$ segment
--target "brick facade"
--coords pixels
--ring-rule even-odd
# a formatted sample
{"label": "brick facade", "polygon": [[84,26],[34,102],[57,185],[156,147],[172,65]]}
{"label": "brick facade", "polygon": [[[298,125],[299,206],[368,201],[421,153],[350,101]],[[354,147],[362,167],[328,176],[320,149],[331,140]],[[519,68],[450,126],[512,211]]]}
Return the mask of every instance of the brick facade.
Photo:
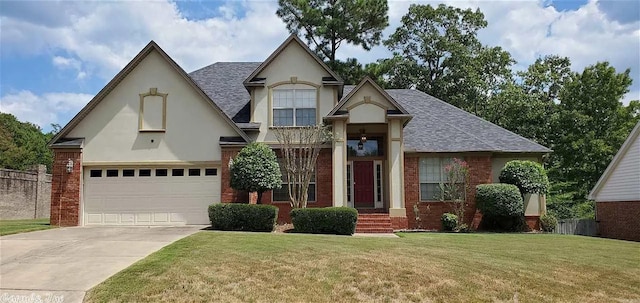
{"label": "brick facade", "polygon": [[598,224],[599,235],[603,237],[626,240],[636,241],[640,241],[640,222],[638,218],[640,218],[640,201],[624,201],[620,202],[596,202],[596,220]]}
{"label": "brick facade", "polygon": [[[80,224],[80,208],[81,192],[82,170],[82,151],[78,149],[69,150],[67,149],[54,150],[54,157],[52,177],[50,224],[62,226],[76,226]],[[67,172],[67,163],[70,158],[73,162],[74,166],[70,173]]]}
{"label": "brick facade", "polygon": [[[328,207],[333,206],[332,159],[331,149],[322,149],[317,159],[316,174],[316,202],[309,202],[307,207]],[[242,203],[255,202],[257,195],[233,190],[230,186],[230,174],[228,164],[230,159],[234,157],[241,150],[238,148],[228,149],[224,148],[222,152],[222,170],[221,179],[222,185],[221,194],[223,203]],[[261,203],[273,205],[279,207],[278,218],[278,223],[291,223],[290,215],[291,207],[289,202],[272,202],[272,191],[263,192]]]}
{"label": "brick facade", "polygon": [[[424,202],[420,202],[419,164],[420,154],[406,154],[404,162],[405,204],[407,215],[408,227],[411,229],[418,229],[437,230],[441,229],[441,224],[440,219],[442,214],[453,211],[451,203],[439,202],[440,201]],[[490,155],[468,155],[463,158],[469,165],[469,183],[467,194],[468,207],[465,213],[464,221],[473,228],[477,228],[481,219],[481,214],[476,211],[475,192],[476,185],[488,183],[492,183],[492,168]],[[416,215],[415,209],[416,205],[418,210]]]}

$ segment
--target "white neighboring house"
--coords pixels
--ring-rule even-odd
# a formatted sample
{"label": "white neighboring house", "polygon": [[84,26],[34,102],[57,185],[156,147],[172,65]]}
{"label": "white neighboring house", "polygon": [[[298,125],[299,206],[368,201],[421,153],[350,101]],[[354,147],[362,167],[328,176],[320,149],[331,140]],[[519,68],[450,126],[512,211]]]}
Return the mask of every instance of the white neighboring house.
{"label": "white neighboring house", "polygon": [[588,198],[596,201],[596,219],[599,224],[599,230],[601,237],[614,238],[627,240],[640,241],[640,195],[640,122],[638,122],[593,189]]}

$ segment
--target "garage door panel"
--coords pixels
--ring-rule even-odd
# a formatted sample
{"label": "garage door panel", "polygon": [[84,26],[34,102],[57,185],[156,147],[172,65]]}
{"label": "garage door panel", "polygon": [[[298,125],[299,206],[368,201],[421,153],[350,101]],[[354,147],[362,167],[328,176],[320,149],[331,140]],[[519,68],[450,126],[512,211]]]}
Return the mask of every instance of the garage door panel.
{"label": "garage door panel", "polygon": [[[219,176],[172,176],[154,177],[139,177],[137,171],[134,177],[123,177],[120,169],[118,177],[107,177],[103,171],[102,177],[90,177],[90,171],[97,168],[86,168],[84,180],[83,209],[86,224],[131,225],[159,225],[208,224],[207,206],[220,201],[220,181]],[[185,174],[189,171],[185,168]]]}

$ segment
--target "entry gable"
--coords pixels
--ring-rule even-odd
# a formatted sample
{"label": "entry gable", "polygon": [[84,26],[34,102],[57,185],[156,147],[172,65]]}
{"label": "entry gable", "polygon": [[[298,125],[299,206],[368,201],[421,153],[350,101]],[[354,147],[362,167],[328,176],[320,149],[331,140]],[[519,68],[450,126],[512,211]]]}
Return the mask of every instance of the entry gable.
{"label": "entry gable", "polygon": [[[413,117],[402,106],[389,95],[369,77],[366,77],[339,102],[324,119],[333,119],[356,113],[360,116],[369,114],[372,119],[380,120],[380,117],[375,117],[382,115],[386,120],[386,117],[395,117],[405,119],[405,124]],[[384,122],[382,121],[369,121],[372,122]],[[353,120],[354,116],[349,118]]]}
{"label": "entry gable", "polygon": [[[175,61],[166,54],[154,41],[150,41],[104,88],[77,114],[71,120],[57,135],[53,137],[49,144],[53,147],[62,139],[70,135],[74,135],[73,130],[128,76],[151,54],[156,53],[159,58],[170,66],[172,70],[176,72],[179,77],[185,80],[188,85],[191,89],[211,106],[229,128],[233,129],[233,134],[243,138],[246,142],[250,142],[249,137],[225,114],[221,110],[216,103],[212,101]],[[146,92],[140,91],[140,99],[145,100],[147,96],[156,97],[160,97],[160,111],[153,115],[164,115],[166,100],[163,101],[161,88],[152,87],[148,87]],[[151,128],[158,128],[153,131],[161,131],[165,123],[164,119],[162,116],[153,118],[157,120],[158,126]],[[140,121],[139,131],[144,131],[147,126],[143,120]],[[143,110],[142,104],[146,101],[140,101],[140,109]],[[152,102],[147,102],[148,106]]]}

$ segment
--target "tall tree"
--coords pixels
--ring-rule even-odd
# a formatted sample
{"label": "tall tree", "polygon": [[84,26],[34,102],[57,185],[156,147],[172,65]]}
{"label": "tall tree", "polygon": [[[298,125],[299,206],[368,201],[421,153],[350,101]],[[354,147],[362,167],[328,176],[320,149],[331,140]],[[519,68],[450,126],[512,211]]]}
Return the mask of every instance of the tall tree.
{"label": "tall tree", "polygon": [[47,145],[48,141],[53,137],[54,133],[43,133],[40,127],[34,124],[27,122],[19,122],[14,115],[4,113],[0,113],[0,167],[12,169],[23,170],[28,169],[35,165],[40,164],[45,164],[50,172],[51,170],[53,156]]}
{"label": "tall tree", "polygon": [[389,80],[387,85],[402,88],[416,88],[476,114],[481,114],[487,98],[496,90],[501,83],[508,81],[511,77],[510,67],[514,62],[509,53],[498,47],[483,46],[477,38],[477,32],[488,25],[481,10],[461,9],[442,4],[435,8],[430,5],[414,5],[410,6],[408,13],[402,17],[402,23],[384,43],[395,54],[392,58],[379,63],[401,67],[401,73],[391,67],[384,78]]}
{"label": "tall tree", "polygon": [[380,43],[383,31],[388,25],[388,6],[386,0],[278,0],[279,7],[276,13],[285,23],[290,32],[298,35],[302,33],[308,43],[320,57],[327,61],[332,69],[336,64],[336,50],[346,42],[369,50]]}
{"label": "tall tree", "polygon": [[638,103],[633,101],[629,106],[625,106],[620,102],[629,89],[632,82],[629,68],[620,74],[607,62],[601,62],[594,65],[586,67],[582,73],[576,73],[572,74],[558,95],[560,102],[558,106],[557,118],[554,122],[554,127],[557,131],[552,158],[552,168],[549,173],[554,181],[569,182],[578,199],[585,199],[588,192],[594,185],[626,138],[633,127],[640,118],[637,111]]}

